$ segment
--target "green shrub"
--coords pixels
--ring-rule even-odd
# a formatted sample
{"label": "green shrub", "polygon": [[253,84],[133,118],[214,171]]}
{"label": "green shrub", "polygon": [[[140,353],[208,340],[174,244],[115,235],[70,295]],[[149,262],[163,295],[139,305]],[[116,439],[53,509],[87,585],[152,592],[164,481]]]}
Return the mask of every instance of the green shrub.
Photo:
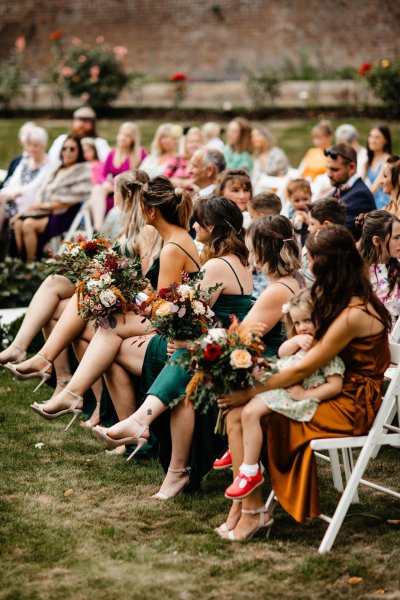
{"label": "green shrub", "polygon": [[378,64],[374,65],[366,63],[360,67],[360,74],[365,76],[375,95],[383,101],[389,112],[390,116],[396,117],[400,116],[400,60],[392,62],[385,60],[381,60]]}
{"label": "green shrub", "polygon": [[61,31],[54,31],[49,37],[53,44],[53,60],[50,64],[48,69],[50,81],[52,82],[55,94],[61,105],[65,91],[96,108],[108,106],[112,101],[116,99],[124,87],[128,84],[129,78],[124,69],[123,59],[128,49],[122,46],[117,46],[111,49],[104,42],[104,38],[99,37],[94,45],[84,44],[79,38],[73,38],[71,43],[66,44],[63,40],[63,35]]}
{"label": "green shrub", "polygon": [[31,300],[34,294],[47,275],[35,265],[27,265],[20,260],[7,257],[0,264],[0,308],[13,308],[27,306]]}

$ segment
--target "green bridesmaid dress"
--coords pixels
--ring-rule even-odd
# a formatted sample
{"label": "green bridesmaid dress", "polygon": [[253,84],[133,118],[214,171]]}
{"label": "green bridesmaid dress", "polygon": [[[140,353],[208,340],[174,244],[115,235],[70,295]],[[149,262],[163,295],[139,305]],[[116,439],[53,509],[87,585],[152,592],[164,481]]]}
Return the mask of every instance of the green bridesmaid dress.
{"label": "green bridesmaid dress", "polygon": [[[174,358],[186,351],[183,349],[177,350],[166,365],[166,350],[168,341],[166,337],[161,335],[157,335],[151,339],[146,352],[141,380],[142,401],[148,395],[154,395],[164,404],[168,406],[177,398],[184,394],[191,375],[174,363]],[[195,419],[195,426],[190,459],[191,471],[190,475],[192,488],[197,488],[201,480],[210,469],[215,459],[226,447],[226,437],[214,433],[218,412],[217,405],[205,414],[196,412]],[[241,284],[234,270],[228,261],[220,257],[231,268],[238,282],[241,294],[220,294],[212,309],[224,328],[229,327],[232,315],[243,321],[251,306],[251,295],[245,295]],[[170,411],[166,411],[152,423],[151,429],[159,440],[159,457],[165,471],[169,465],[171,456]]]}

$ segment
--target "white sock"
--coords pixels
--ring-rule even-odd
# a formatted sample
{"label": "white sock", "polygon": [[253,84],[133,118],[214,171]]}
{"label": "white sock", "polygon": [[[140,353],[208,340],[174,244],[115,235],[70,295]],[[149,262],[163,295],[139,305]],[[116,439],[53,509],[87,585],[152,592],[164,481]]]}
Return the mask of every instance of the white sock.
{"label": "white sock", "polygon": [[247,477],[254,476],[256,475],[259,470],[259,465],[258,463],[249,465],[244,463],[240,466],[240,472],[247,476]]}

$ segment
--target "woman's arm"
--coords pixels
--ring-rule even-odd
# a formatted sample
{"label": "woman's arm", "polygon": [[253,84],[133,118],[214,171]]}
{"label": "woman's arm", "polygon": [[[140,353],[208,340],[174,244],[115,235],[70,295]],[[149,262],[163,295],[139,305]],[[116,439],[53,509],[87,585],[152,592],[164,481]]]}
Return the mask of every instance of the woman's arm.
{"label": "woman's arm", "polygon": [[271,330],[282,318],[282,305],[287,302],[292,295],[286,286],[280,285],[269,284],[259,297],[254,305],[243,321],[247,325],[258,324],[262,323],[264,327],[263,335]]}
{"label": "woman's arm", "polygon": [[323,401],[334,397],[342,391],[343,384],[343,380],[342,376],[337,374],[337,375],[328,376],[326,383],[320,385],[314,388],[306,390],[301,385],[297,385],[287,388],[287,392],[291,398],[297,401],[313,398]]}
{"label": "woman's arm", "polygon": [[326,364],[344,349],[352,339],[365,336],[371,333],[371,318],[377,323],[377,319],[370,316],[358,308],[345,308],[330,326],[325,334],[298,363],[268,378],[264,384],[258,384],[253,388],[237,391],[222,398],[217,402],[221,408],[232,408],[245,404],[257,393],[282,388],[287,388],[301,381]]}

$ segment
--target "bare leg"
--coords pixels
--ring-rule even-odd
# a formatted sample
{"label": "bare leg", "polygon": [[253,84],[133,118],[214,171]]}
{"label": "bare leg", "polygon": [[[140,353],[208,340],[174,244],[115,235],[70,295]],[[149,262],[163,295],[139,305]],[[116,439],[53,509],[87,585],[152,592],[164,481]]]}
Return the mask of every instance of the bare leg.
{"label": "bare leg", "polygon": [[185,486],[189,480],[189,476],[188,472],[184,470],[188,465],[190,452],[193,436],[195,420],[194,410],[192,406],[187,406],[182,402],[171,411],[171,426],[172,450],[170,466],[159,492],[163,496],[167,498],[176,496]]}
{"label": "bare leg", "polygon": [[13,222],[12,228],[14,232],[14,236],[19,255],[23,254],[22,253],[23,247],[23,239],[22,228],[23,222],[21,219],[17,219],[17,220]]}
{"label": "bare leg", "polygon": [[[74,285],[65,277],[57,275],[47,277],[38,289],[29,305],[27,313],[13,343],[23,350],[27,350],[30,344],[39,332],[46,327],[54,316],[58,315],[57,310],[61,309],[63,304],[63,300],[70,298],[74,293]],[[0,363],[5,363],[16,358],[12,345],[0,354]]]}
{"label": "bare leg", "polygon": [[[96,400],[96,406],[92,414],[89,419],[85,421],[81,421],[81,426],[91,428],[96,425],[100,424],[100,402],[102,391],[102,385],[101,378],[92,384],[91,388]],[[78,360],[81,361],[84,354],[87,349],[89,342],[83,338],[79,338],[73,342],[74,351]]]}
{"label": "bare leg", "polygon": [[[243,499],[241,503],[233,502],[226,522],[229,529],[235,526],[234,533],[236,539],[240,539],[249,535],[258,526],[260,515],[250,515],[241,513],[241,508],[248,510],[255,510],[263,506],[261,487],[254,489],[252,494]],[[227,427],[230,450],[231,448],[234,476],[236,477],[240,465],[243,461],[242,421],[242,414],[243,410],[240,408],[230,410],[227,416]],[[270,516],[267,512],[265,515],[265,523],[269,520]]]}
{"label": "bare leg", "polygon": [[241,418],[242,420],[243,443],[244,451],[243,462],[248,465],[254,465],[259,462],[262,447],[263,437],[263,433],[261,423],[262,417],[271,412],[260,397],[256,395],[252,400],[243,407]]}
{"label": "bare leg", "polygon": [[[40,351],[40,354],[49,361],[53,362],[60,353],[67,348],[70,343],[82,333],[86,326],[86,321],[77,315],[77,299],[75,294],[69,301],[65,309],[56,324],[49,337]],[[38,370],[44,366],[44,363],[40,356],[37,355],[17,366],[20,373],[27,373]],[[90,326],[86,329],[90,332]]]}
{"label": "bare leg", "polygon": [[[81,396],[104,374],[114,361],[124,339],[138,333],[146,333],[148,324],[142,322],[143,318],[130,312],[124,319],[119,315],[117,319],[117,327],[113,329],[105,329],[99,328],[96,332],[70,382],[68,389],[77,395]],[[71,405],[71,396],[63,391],[59,396],[46,405],[46,412],[55,412]],[[41,352],[48,360],[52,360],[53,355],[49,356],[48,343],[59,328],[70,305],[68,305],[48,341]],[[68,343],[77,337],[81,331],[76,331],[73,336],[70,335]],[[84,340],[88,331],[88,327],[84,334]],[[62,339],[65,340],[65,334]]]}
{"label": "bare leg", "polygon": [[39,234],[43,232],[48,222],[49,218],[38,219],[28,218],[23,221],[22,230],[23,242],[25,246],[27,262],[31,262],[36,259],[38,243],[38,238]]}
{"label": "bare leg", "polygon": [[[135,389],[130,375],[124,368],[115,363],[108,369],[105,375],[105,378],[108,391],[113,401],[119,420],[121,421],[129,417],[135,411],[136,401]],[[114,404],[114,398],[118,398],[118,402]]]}
{"label": "bare leg", "polygon": [[92,190],[90,198],[88,203],[92,216],[93,222],[93,226],[96,231],[99,231],[103,223],[106,211],[106,205],[107,191],[103,185],[99,184],[94,186]]}

